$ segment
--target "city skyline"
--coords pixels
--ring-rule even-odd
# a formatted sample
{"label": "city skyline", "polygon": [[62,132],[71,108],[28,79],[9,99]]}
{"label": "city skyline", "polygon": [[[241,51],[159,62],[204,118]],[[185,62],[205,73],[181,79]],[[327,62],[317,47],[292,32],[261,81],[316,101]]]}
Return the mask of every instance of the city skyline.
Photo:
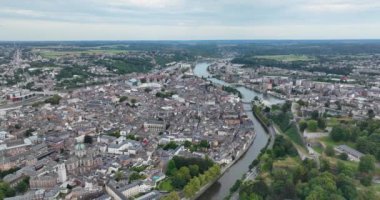
{"label": "city skyline", "polygon": [[225,0],[215,1],[159,0],[112,0],[108,1],[92,0],[76,1],[70,0],[66,2],[37,0],[32,2],[24,0],[16,1],[3,0],[0,5],[0,41],[24,40],[163,40],[220,40],[241,39],[245,40],[280,39],[378,39],[380,35],[380,15],[377,11],[380,7],[380,2],[373,0],[366,0],[362,1],[354,0],[291,0],[286,2],[277,0],[229,1]]}

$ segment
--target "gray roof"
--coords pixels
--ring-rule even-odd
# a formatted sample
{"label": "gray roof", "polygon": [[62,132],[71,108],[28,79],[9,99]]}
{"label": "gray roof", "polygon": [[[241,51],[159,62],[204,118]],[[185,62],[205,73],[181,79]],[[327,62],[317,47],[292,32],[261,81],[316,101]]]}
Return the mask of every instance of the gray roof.
{"label": "gray roof", "polygon": [[346,153],[356,157],[359,158],[363,156],[364,154],[346,145],[339,145],[337,148],[337,149],[342,151]]}

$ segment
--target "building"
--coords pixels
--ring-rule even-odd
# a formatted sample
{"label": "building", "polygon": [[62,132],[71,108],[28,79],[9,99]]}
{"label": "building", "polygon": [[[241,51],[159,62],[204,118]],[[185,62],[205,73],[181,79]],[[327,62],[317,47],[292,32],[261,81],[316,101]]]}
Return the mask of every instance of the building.
{"label": "building", "polygon": [[12,173],[14,174],[9,174],[3,178],[3,181],[7,183],[12,187],[16,187],[19,183],[25,179],[27,177],[22,173]]}
{"label": "building", "polygon": [[69,159],[67,160],[66,164],[66,168],[69,173],[75,175],[86,173],[94,169],[102,164],[102,160],[101,157],[97,156],[97,151],[93,149],[87,149],[84,143],[77,143],[75,146],[74,151],[74,155],[71,155]]}
{"label": "building", "polygon": [[122,194],[127,198],[129,198],[148,191],[151,189],[151,186],[147,185],[141,181],[137,181],[137,182],[132,183],[128,185],[124,188],[121,189]]}
{"label": "building", "polygon": [[46,175],[39,176],[35,176],[30,178],[29,182],[31,190],[32,189],[50,189],[55,187],[57,183],[58,176],[55,174],[44,174]]}
{"label": "building", "polygon": [[65,164],[63,162],[62,164],[58,164],[57,166],[58,182],[62,183],[66,181],[67,180],[67,176]]}
{"label": "building", "polygon": [[156,191],[151,191],[153,192],[150,192],[135,199],[136,200],[156,200],[160,199],[160,192]]}
{"label": "building", "polygon": [[116,188],[114,183],[110,181],[105,185],[105,189],[108,195],[112,197],[112,199],[117,200],[127,200],[127,197],[126,197]]}
{"label": "building", "polygon": [[363,155],[364,157],[364,154],[346,145],[340,145],[334,149],[339,153],[346,153],[348,155],[349,159],[353,161],[357,161],[358,162]]}
{"label": "building", "polygon": [[163,121],[148,121],[150,122],[145,122],[143,125],[144,131],[149,132],[147,131],[154,132],[161,132],[165,130],[166,129],[166,125],[165,124]]}
{"label": "building", "polygon": [[131,140],[128,140],[124,141],[116,141],[108,146],[108,153],[112,154],[125,155],[133,155],[137,154],[138,150],[142,149],[141,148],[141,144],[139,142]]}

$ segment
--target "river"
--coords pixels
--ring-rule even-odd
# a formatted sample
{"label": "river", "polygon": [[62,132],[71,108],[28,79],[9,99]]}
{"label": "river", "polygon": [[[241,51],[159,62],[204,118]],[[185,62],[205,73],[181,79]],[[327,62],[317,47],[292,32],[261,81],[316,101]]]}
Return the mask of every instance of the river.
{"label": "river", "polygon": [[[216,182],[197,199],[200,200],[222,200],[229,194],[229,190],[237,180],[241,178],[248,170],[251,163],[257,157],[260,152],[262,148],[264,148],[269,138],[264,129],[258,121],[253,115],[252,112],[247,112],[248,117],[253,121],[255,130],[257,135],[253,143],[249,148],[245,155],[244,155],[220,177],[220,179]],[[244,101],[250,102],[256,96],[262,98],[264,103],[268,105],[278,104],[284,101],[274,97],[268,96],[263,97],[263,95],[252,90],[248,89],[244,87],[236,87],[241,92]],[[193,70],[195,75],[200,77],[204,77],[213,82],[222,85],[231,85],[223,81],[213,78],[207,78],[211,76],[207,70],[209,63],[198,63]],[[244,104],[245,110],[250,110],[250,105]]]}

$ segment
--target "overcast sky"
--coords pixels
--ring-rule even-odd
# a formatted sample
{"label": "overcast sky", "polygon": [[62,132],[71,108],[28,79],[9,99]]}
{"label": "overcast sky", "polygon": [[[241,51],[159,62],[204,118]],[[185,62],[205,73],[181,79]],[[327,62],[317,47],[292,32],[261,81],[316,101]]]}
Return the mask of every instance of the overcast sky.
{"label": "overcast sky", "polygon": [[0,0],[0,40],[198,40],[221,39],[380,39],[380,0]]}

